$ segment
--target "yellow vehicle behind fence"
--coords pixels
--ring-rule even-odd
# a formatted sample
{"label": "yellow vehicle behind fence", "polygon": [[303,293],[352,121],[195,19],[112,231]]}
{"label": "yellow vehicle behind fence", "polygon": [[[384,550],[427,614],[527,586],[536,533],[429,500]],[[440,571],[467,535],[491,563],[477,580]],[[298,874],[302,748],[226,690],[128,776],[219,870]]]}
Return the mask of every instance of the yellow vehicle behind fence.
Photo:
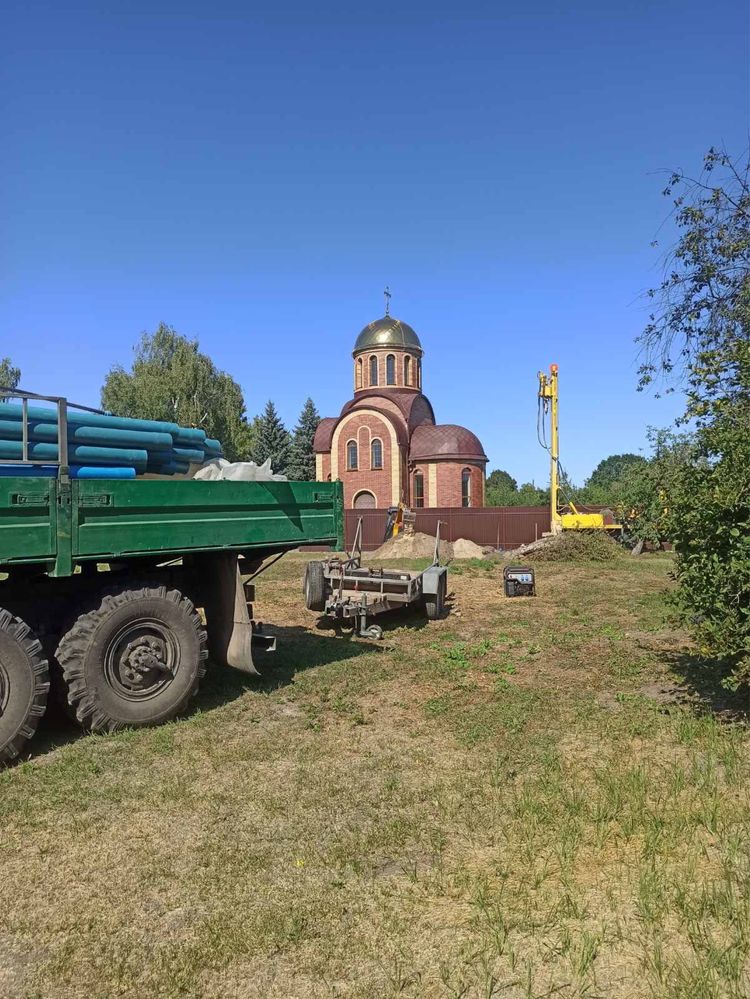
{"label": "yellow vehicle behind fence", "polygon": [[[558,394],[558,364],[551,364],[549,375],[539,371],[538,412],[538,432],[540,444],[550,453],[550,502],[551,530],[554,535],[565,530],[604,530],[612,532],[622,532],[622,525],[616,522],[610,512],[579,512],[573,502],[568,499],[567,504],[570,512],[563,512],[559,501],[560,485]],[[549,417],[549,444],[546,439],[546,421]]]}

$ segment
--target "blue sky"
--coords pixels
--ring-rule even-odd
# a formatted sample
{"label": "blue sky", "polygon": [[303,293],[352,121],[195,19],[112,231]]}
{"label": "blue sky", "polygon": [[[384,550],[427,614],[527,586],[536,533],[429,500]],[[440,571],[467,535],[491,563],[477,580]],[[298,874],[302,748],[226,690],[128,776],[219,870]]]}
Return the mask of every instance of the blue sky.
{"label": "blue sky", "polygon": [[164,320],[190,336],[241,383],[251,416],[271,396],[290,425],[309,393],[324,416],[337,413],[351,391],[351,347],[360,328],[383,312],[382,288],[391,285],[393,313],[413,325],[423,340],[425,384],[439,421],[463,423],[478,433],[494,467],[504,467],[519,479],[546,480],[547,462],[535,439],[536,371],[554,361],[560,363],[562,459],[578,482],[608,453],[642,449],[647,425],[665,425],[677,414],[678,400],[637,394],[635,337],[646,320],[645,289],[659,279],[658,254],[650,240],[670,240],[662,169],[696,169],[711,143],[739,153],[748,143],[748,8],[738,0],[538,3],[262,4],[231,2],[3,3],[0,38],[0,351],[23,367],[23,387],[96,405],[104,375],[114,362],[129,364],[137,335]]}

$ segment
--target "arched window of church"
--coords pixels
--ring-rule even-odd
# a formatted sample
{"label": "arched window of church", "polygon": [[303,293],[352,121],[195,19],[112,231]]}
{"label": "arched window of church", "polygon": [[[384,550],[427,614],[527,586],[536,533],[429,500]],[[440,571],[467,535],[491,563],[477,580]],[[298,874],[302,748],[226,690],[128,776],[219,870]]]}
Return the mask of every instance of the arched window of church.
{"label": "arched window of church", "polygon": [[414,474],[414,495],[413,500],[415,508],[423,508],[425,504],[424,501],[424,476],[420,471]]}
{"label": "arched window of church", "polygon": [[371,469],[382,469],[383,465],[383,454],[382,443],[378,438],[373,438],[371,445]]}
{"label": "arched window of church", "polygon": [[376,355],[371,356],[369,361],[370,379],[370,386],[378,386],[378,359]]}
{"label": "arched window of church", "polygon": [[404,358],[404,385],[411,385],[411,357],[407,355]]}
{"label": "arched window of church", "polygon": [[395,355],[389,354],[386,359],[386,381],[387,385],[396,385],[395,364]]}
{"label": "arched window of church", "polygon": [[376,498],[373,493],[368,490],[363,490],[355,495],[353,505],[355,509],[375,509],[377,505]]}
{"label": "arched window of church", "polygon": [[462,507],[471,507],[471,473],[469,468],[464,468],[461,474],[461,485]]}
{"label": "arched window of church", "polygon": [[363,362],[361,358],[357,359],[356,378],[356,388],[360,390],[363,386]]}
{"label": "arched window of church", "polygon": [[417,387],[421,389],[422,387],[422,368],[421,359],[417,359]]}
{"label": "arched window of church", "polygon": [[358,466],[358,446],[356,440],[350,440],[347,444],[347,470],[357,470]]}

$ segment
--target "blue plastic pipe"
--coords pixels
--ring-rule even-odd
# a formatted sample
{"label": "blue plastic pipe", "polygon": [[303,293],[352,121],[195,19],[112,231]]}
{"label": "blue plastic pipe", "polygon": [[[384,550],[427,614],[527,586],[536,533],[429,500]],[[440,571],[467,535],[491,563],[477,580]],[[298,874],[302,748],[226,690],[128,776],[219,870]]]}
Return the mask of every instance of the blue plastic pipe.
{"label": "blue plastic pipe", "polygon": [[166,463],[154,463],[150,462],[147,464],[146,471],[156,474],[170,475],[175,474],[186,474],[189,470],[189,463],[184,461],[174,461]]}
{"label": "blue plastic pipe", "polygon": [[[68,438],[70,443],[92,444],[98,446],[123,447],[132,447],[150,450],[166,450],[172,448],[173,440],[171,434],[128,430],[91,426],[78,426],[74,425],[69,428]],[[57,443],[58,428],[56,423],[29,422],[28,439],[33,441]],[[21,420],[10,420],[0,419],[0,439],[11,440],[21,440],[23,433]]]}
{"label": "blue plastic pipe", "polygon": [[203,447],[206,440],[206,431],[199,428],[179,428],[178,432],[173,435],[175,444],[191,447]]}
{"label": "blue plastic pipe", "polygon": [[[68,464],[132,466],[139,470],[144,470],[149,457],[147,451],[136,449],[124,449],[79,445],[73,445],[68,448]],[[30,442],[28,448],[28,457],[38,460],[58,460],[58,444]],[[22,442],[0,440],[0,458],[22,460],[23,456]]]}
{"label": "blue plastic pipe", "polygon": [[136,476],[136,471],[133,467],[77,466],[70,466],[70,477],[76,479],[134,479]]}
{"label": "blue plastic pipe", "polygon": [[204,463],[205,458],[205,451],[192,448],[174,447],[171,452],[177,460],[188,462]]}
{"label": "blue plastic pipe", "polygon": [[45,477],[52,478],[57,476],[58,470],[58,466],[36,465],[10,465],[0,464],[0,477]]}
{"label": "blue plastic pipe", "polygon": [[[189,428],[181,428],[177,423],[114,416],[87,412],[68,408],[68,423],[77,425],[109,427],[114,429],[166,433],[174,436],[184,432],[193,433]],[[28,415],[30,420],[57,423],[57,410],[40,406],[28,405]],[[22,418],[22,408],[19,403],[1,403],[4,418]],[[205,435],[203,431],[197,430],[198,435]]]}

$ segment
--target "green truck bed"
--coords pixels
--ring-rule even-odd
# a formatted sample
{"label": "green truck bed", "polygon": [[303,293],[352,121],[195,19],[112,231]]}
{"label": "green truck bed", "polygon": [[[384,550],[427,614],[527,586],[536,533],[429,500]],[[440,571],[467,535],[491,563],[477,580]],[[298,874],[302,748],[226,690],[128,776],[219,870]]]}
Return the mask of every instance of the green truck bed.
{"label": "green truck bed", "polygon": [[340,482],[254,482],[175,480],[59,480],[47,478],[0,477],[0,565],[46,563],[51,576],[71,575],[77,563],[94,560],[100,562],[140,556],[176,557],[186,553],[222,550],[273,552],[305,545],[332,545],[343,548],[343,496]]}

